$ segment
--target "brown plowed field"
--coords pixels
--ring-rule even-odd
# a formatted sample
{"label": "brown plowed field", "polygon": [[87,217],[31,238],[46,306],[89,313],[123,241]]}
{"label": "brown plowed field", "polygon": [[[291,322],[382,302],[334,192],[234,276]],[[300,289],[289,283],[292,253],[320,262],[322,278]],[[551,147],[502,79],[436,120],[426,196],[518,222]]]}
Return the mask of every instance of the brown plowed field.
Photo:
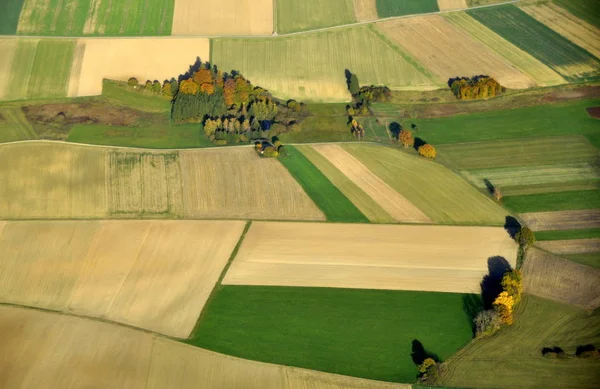
{"label": "brown plowed field", "polygon": [[600,238],[591,238],[589,239],[581,239],[561,240],[541,241],[536,243],[536,245],[545,250],[558,254],[578,254],[600,252]]}
{"label": "brown plowed field", "polygon": [[600,228],[600,209],[593,209],[589,210],[561,211],[526,213],[518,215],[525,223],[528,227],[534,231],[558,230],[585,229]]}

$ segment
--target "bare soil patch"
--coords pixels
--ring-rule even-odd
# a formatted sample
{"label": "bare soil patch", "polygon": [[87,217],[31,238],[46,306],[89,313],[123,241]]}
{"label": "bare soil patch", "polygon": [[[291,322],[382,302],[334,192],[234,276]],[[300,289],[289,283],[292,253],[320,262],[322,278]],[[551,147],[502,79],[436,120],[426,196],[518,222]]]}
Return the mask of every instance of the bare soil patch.
{"label": "bare soil patch", "polygon": [[587,239],[580,239],[558,240],[537,242],[536,245],[546,250],[556,254],[578,254],[600,252],[600,238],[591,238]]}
{"label": "bare soil patch", "polygon": [[598,119],[600,119],[600,107],[589,107],[591,108],[586,108],[587,113],[593,118]]}
{"label": "bare soil patch", "polygon": [[441,11],[445,11],[463,9],[469,8],[466,2],[466,0],[438,0],[438,6]]}
{"label": "bare soil patch", "polygon": [[600,209],[593,209],[591,210],[563,211],[527,213],[521,214],[518,216],[534,231],[561,230],[600,228]]}
{"label": "bare soil patch", "polygon": [[355,17],[359,22],[364,21],[374,20],[378,18],[377,8],[376,4],[376,0],[355,0],[353,1]]}

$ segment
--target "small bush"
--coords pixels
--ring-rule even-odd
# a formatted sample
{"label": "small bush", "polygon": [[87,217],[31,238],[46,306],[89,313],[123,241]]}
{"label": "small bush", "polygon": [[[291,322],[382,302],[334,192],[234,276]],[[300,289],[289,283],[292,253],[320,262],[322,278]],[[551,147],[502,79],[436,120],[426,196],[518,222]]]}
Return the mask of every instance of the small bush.
{"label": "small bush", "polygon": [[272,158],[277,158],[279,155],[278,151],[276,150],[272,147],[267,147],[262,154],[263,157]]}
{"label": "small bush", "polygon": [[134,77],[130,77],[127,82],[130,87],[137,87],[139,83],[137,79]]}
{"label": "small bush", "polygon": [[477,338],[481,338],[487,336],[491,336],[500,329],[503,323],[499,313],[494,310],[486,310],[481,312],[476,316],[474,320],[476,335]]}
{"label": "small bush", "polygon": [[421,156],[429,158],[435,159],[437,153],[434,147],[429,144],[423,144],[425,145],[421,145],[418,149],[418,152]]}
{"label": "small bush", "polygon": [[553,348],[548,347],[544,347],[542,350],[542,355],[547,358],[553,359],[560,358],[566,358],[567,356],[563,350],[559,347],[551,347]]}
{"label": "small bush", "polygon": [[220,146],[226,145],[228,144],[227,140],[221,139],[222,140],[217,140],[213,143],[215,143],[215,145]]}
{"label": "small bush", "polygon": [[577,347],[576,352],[576,356],[579,358],[595,358],[600,357],[600,353],[598,349],[593,345],[591,344],[587,344],[589,345],[585,345]]}

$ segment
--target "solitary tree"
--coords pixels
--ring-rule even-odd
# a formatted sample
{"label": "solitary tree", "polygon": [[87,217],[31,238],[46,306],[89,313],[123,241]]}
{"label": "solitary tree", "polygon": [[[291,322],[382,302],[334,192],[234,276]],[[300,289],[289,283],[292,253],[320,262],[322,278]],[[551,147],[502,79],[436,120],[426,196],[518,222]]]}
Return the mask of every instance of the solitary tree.
{"label": "solitary tree", "polygon": [[515,240],[525,249],[526,249],[533,244],[536,240],[535,235],[532,230],[531,231],[528,227],[524,226],[520,230],[515,236]]}
{"label": "solitary tree", "polygon": [[420,155],[425,157],[434,159],[436,156],[436,151],[434,147],[429,144],[423,144],[418,148],[418,152]]}
{"label": "solitary tree", "polygon": [[400,131],[398,139],[403,144],[405,148],[412,147],[414,144],[414,139],[412,133],[409,131],[404,129]]}
{"label": "solitary tree", "polygon": [[134,77],[132,77],[128,79],[128,85],[131,87],[137,87],[138,85],[138,80]]}

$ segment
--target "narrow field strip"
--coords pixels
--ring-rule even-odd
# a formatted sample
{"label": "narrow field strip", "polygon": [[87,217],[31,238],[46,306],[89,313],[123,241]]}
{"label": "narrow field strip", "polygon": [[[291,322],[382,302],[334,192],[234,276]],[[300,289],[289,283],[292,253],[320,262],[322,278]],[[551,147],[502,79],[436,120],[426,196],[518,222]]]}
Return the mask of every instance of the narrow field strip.
{"label": "narrow field strip", "polygon": [[563,255],[563,257],[567,258],[572,261],[577,263],[595,268],[600,270],[600,251],[596,252],[581,254],[571,254]]}
{"label": "narrow field strip", "polygon": [[27,96],[29,98],[44,98],[67,97],[71,68],[76,45],[75,40],[48,40],[44,39],[39,41],[37,48],[29,82]]}
{"label": "narrow field strip", "polygon": [[563,192],[553,193],[545,193],[532,195],[518,196],[505,196],[503,199],[504,206],[518,213],[576,210],[600,208],[600,191],[596,190],[586,190],[582,191]]}
{"label": "narrow field strip", "polygon": [[[534,85],[533,81],[528,77],[509,64],[497,54],[464,32],[456,28],[440,15],[429,15],[427,16],[417,17],[387,21],[376,24],[377,28],[386,34],[396,43],[407,51],[426,67],[438,76],[440,82],[445,83],[451,78],[465,76],[470,77],[474,75],[484,74],[492,76],[503,86],[513,89],[524,89]],[[456,60],[457,52],[461,57],[461,61]]]}
{"label": "narrow field strip", "polygon": [[572,42],[586,50],[597,58],[600,58],[600,29],[595,27],[576,17],[557,5],[550,3],[543,4],[525,5],[526,4],[519,5],[519,8],[537,20],[563,36]]}
{"label": "narrow field strip", "polygon": [[369,170],[367,167],[338,145],[329,145],[324,144],[311,146],[317,151],[378,204],[387,213],[397,221],[401,222],[424,223],[432,223],[431,219],[412,203]]}
{"label": "narrow field strip", "polygon": [[[493,256],[501,256],[511,264],[515,264],[516,246],[501,227],[482,227],[409,226],[254,222],[251,227],[238,253],[224,279],[222,284],[252,285],[301,286],[374,289],[411,290],[470,293],[479,292],[481,279],[488,271],[487,259]],[[274,251],[267,250],[275,244],[279,248]]]}
{"label": "narrow field strip", "polygon": [[174,388],[186,389],[199,388],[290,389],[310,388],[315,389],[369,388],[380,389],[410,389],[411,385],[378,382],[241,359],[190,346],[142,331],[93,320],[54,313],[16,307],[0,306],[0,326],[19,330],[4,332],[0,336],[4,346],[0,354],[0,364],[14,368],[4,370],[3,381],[7,387],[21,387],[24,382],[43,381],[46,389],[61,389],[67,387],[117,387],[137,389],[151,389]]}
{"label": "narrow field strip", "polygon": [[[190,334],[207,299],[242,232],[245,223],[232,221],[131,221],[49,222],[8,222],[0,238],[0,252],[4,253],[0,265],[0,301],[93,316],[148,329],[174,337],[186,337]],[[24,245],[28,238],[31,243]]]}
{"label": "narrow field strip", "polygon": [[600,270],[586,266],[531,248],[528,252],[523,268],[524,292],[564,303],[572,304],[583,308],[592,310],[600,307]]}
{"label": "narrow field strip", "polygon": [[466,0],[438,0],[438,6],[440,10],[441,11],[458,10],[462,9],[466,9],[468,6],[466,2]]}
{"label": "narrow field strip", "polygon": [[440,10],[438,7],[438,0],[400,0],[402,1],[394,0],[376,0],[378,14],[380,18],[384,18],[397,16],[410,15],[424,13],[436,12]]}
{"label": "narrow field strip", "polygon": [[8,86],[11,81],[11,71],[13,59],[19,42],[15,39],[0,39],[0,50],[3,54],[0,58],[0,99],[4,99],[8,92]]}
{"label": "narrow field strip", "polygon": [[37,136],[33,128],[26,118],[20,107],[8,107],[4,108],[0,108],[0,142],[9,142],[22,140],[35,139]]}
{"label": "narrow field strip", "polygon": [[272,0],[277,2],[277,33],[282,34],[342,25],[356,22],[354,15],[353,0],[328,0],[324,2],[320,0],[305,0],[301,1],[291,0]]}
{"label": "narrow field strip", "polygon": [[600,228],[600,209],[588,209],[590,210],[567,211],[524,213],[518,216],[525,222],[528,227],[534,231],[563,230]]}
{"label": "narrow field strip", "polygon": [[547,193],[577,191],[600,190],[600,182],[596,180],[589,181],[578,181],[556,184],[522,185],[524,186],[511,186],[502,188],[502,194],[505,196],[518,196],[538,194]]}
{"label": "narrow field strip", "polygon": [[361,189],[358,186],[311,146],[294,146],[303,154],[356,206],[371,222],[382,223],[392,223],[396,221],[377,203],[366,193]]}
{"label": "narrow field strip", "polygon": [[14,52],[10,68],[7,72],[7,77],[8,81],[6,87],[6,91],[3,97],[7,100],[23,99],[28,97],[28,89],[34,63],[39,40],[37,39],[20,39],[16,40],[17,46]]}
{"label": "narrow field strip", "polygon": [[293,146],[285,146],[288,154],[286,158],[279,158],[279,160],[314,202],[325,215],[328,221],[341,222],[368,222],[367,217],[308,159]]}
{"label": "narrow field strip", "polygon": [[556,240],[536,242],[536,245],[543,249],[556,254],[580,254],[596,252],[600,252],[600,238],[591,238],[587,239]]}
{"label": "narrow field strip", "polygon": [[593,228],[589,229],[563,230],[558,230],[536,231],[535,234],[537,240],[539,241],[560,240],[577,239],[596,238],[600,238],[600,228]]}
{"label": "narrow field strip", "polygon": [[448,21],[456,27],[466,31],[473,38],[479,41],[497,53],[530,78],[539,86],[552,86],[567,83],[560,75],[544,64],[529,54],[503,38],[470,16],[465,12],[455,12],[443,15]]}

